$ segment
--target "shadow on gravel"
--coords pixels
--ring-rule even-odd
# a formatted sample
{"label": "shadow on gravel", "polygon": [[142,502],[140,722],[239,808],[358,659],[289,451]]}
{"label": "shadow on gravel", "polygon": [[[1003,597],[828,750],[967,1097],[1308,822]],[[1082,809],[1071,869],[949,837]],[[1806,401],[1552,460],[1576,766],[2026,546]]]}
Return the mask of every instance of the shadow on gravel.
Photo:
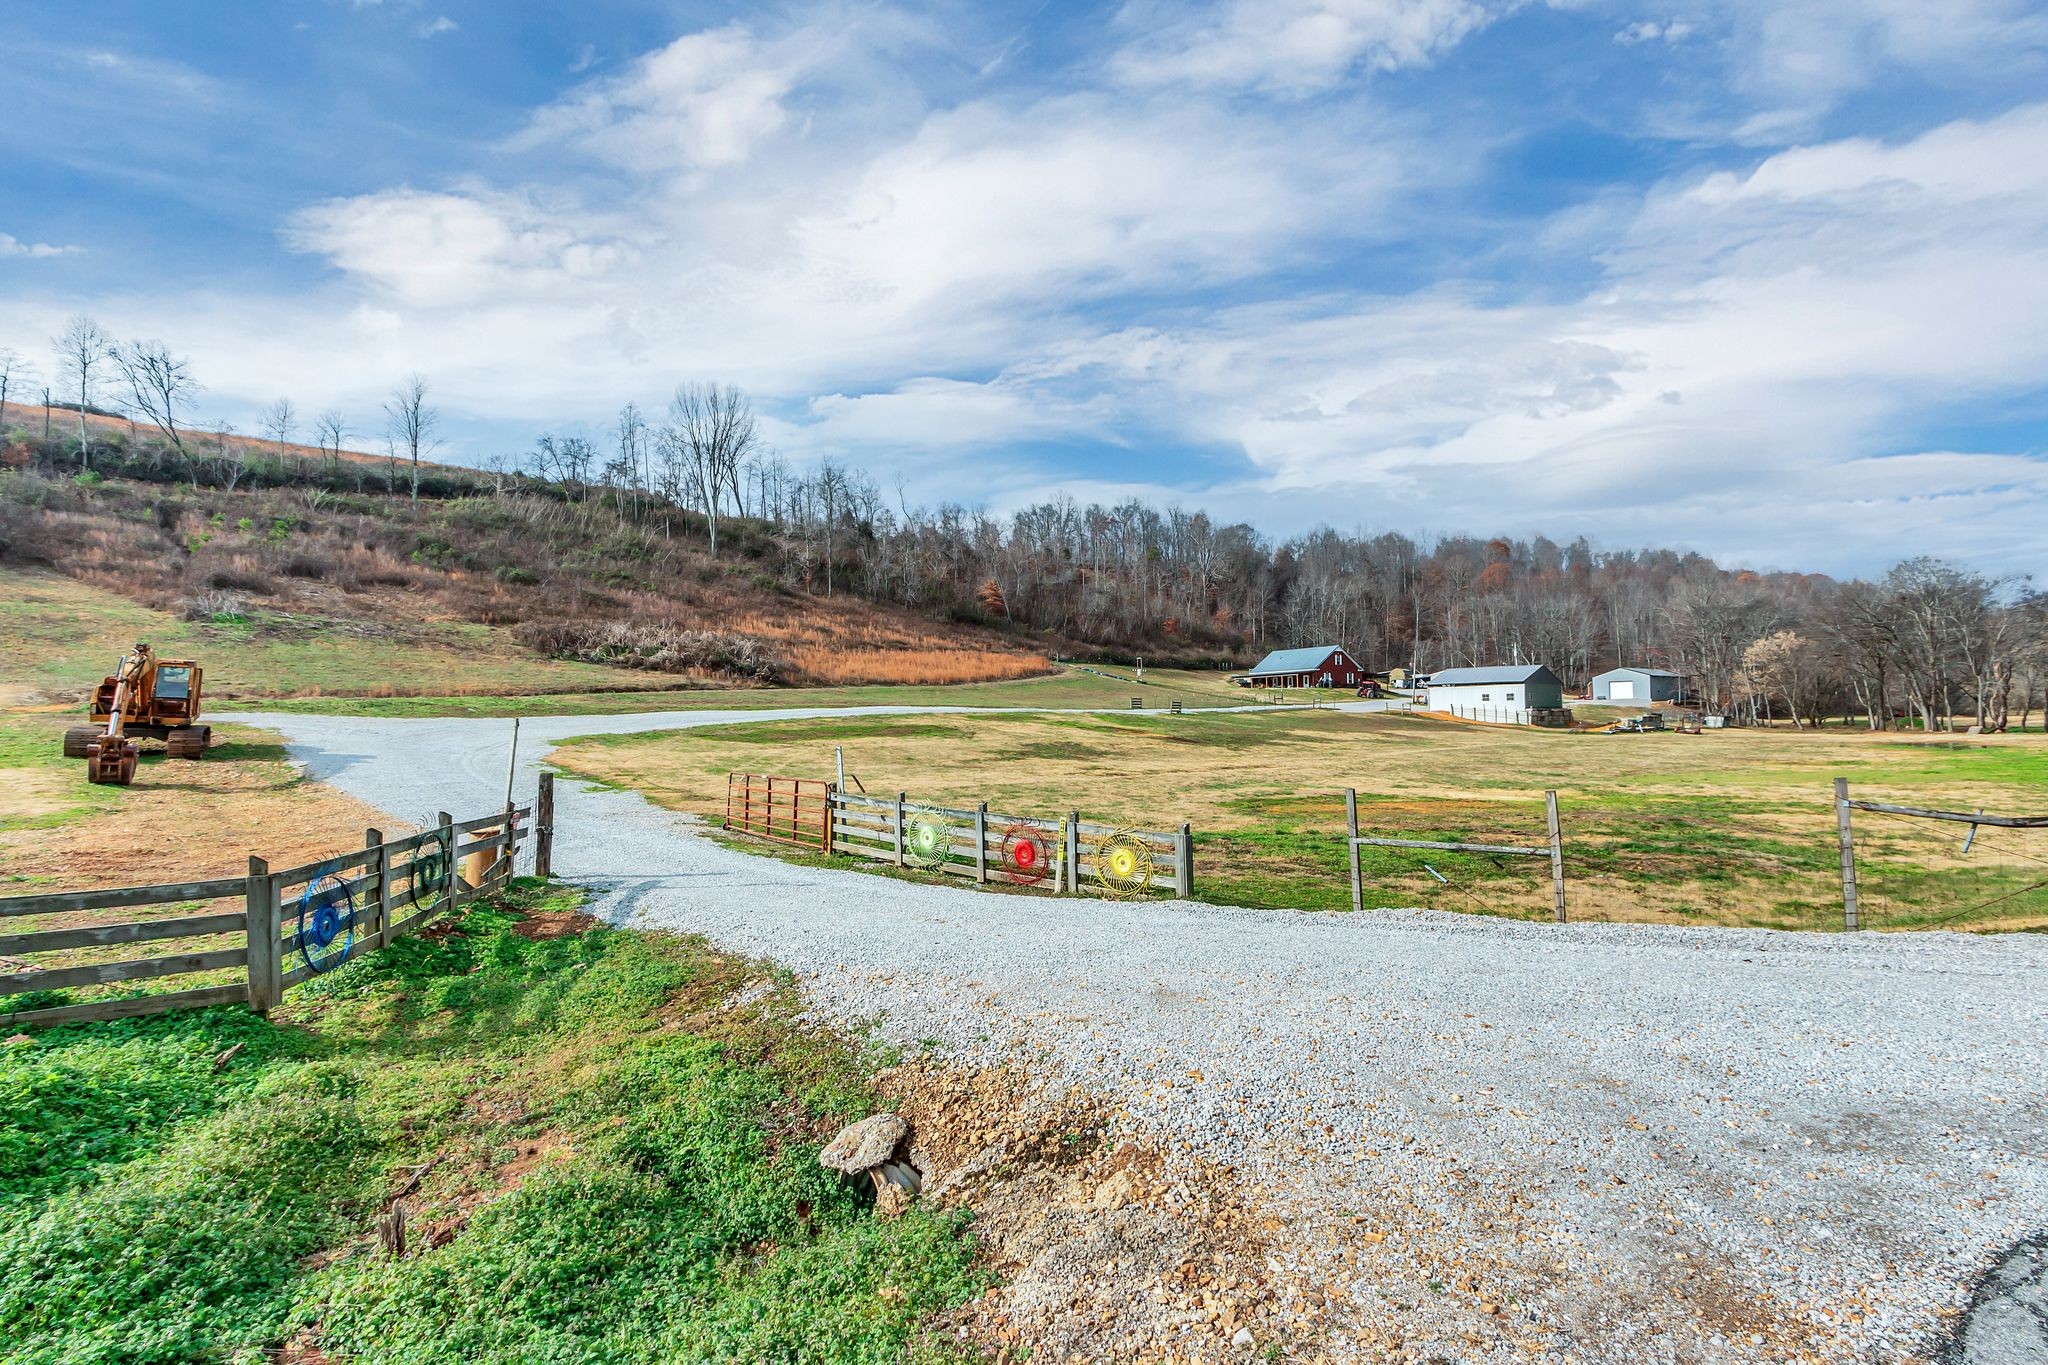
{"label": "shadow on gravel", "polygon": [[2005,1254],[1979,1282],[1961,1319],[1937,1358],[1938,1365],[2040,1365],[2048,1360],[2048,1232],[2025,1239]]}

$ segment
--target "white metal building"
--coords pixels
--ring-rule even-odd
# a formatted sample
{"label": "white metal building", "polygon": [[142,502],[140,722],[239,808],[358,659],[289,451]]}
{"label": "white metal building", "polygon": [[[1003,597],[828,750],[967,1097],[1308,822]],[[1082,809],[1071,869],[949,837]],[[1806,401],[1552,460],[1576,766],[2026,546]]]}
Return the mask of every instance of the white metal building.
{"label": "white metal building", "polygon": [[1547,666],[1535,665],[1498,665],[1445,669],[1432,674],[1426,690],[1427,709],[1463,718],[1505,724],[1540,724],[1540,718],[1530,713],[1563,711],[1563,683]]}

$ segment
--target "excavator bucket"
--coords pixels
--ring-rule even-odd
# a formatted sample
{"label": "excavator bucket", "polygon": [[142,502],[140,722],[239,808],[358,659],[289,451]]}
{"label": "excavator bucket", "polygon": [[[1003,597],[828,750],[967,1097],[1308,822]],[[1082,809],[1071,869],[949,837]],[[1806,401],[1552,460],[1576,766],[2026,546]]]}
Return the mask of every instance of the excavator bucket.
{"label": "excavator bucket", "polygon": [[92,742],[87,748],[86,758],[88,779],[93,784],[132,785],[139,758],[139,748],[134,742],[110,736]]}

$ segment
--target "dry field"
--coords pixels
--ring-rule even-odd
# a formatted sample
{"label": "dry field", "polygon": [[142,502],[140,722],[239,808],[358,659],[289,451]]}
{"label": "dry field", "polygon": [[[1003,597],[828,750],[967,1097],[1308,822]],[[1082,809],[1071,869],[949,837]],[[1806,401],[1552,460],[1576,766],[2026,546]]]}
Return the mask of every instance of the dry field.
{"label": "dry field", "polygon": [[[1534,845],[1544,840],[1543,790],[1559,790],[1575,918],[1825,929],[1840,925],[1840,884],[1830,784],[1842,775],[1858,797],[1952,809],[2043,814],[2048,758],[2038,738],[1873,736],[1851,731],[1617,735],[1496,729],[1399,716],[1294,712],[1190,715],[933,715],[780,721],[673,733],[659,740],[591,737],[556,751],[563,766],[711,817],[720,813],[728,770],[829,777],[836,744],[869,793],[907,790],[917,799],[1048,816],[1076,808],[1089,818],[1160,828],[1187,820],[1196,828],[1198,896],[1224,903],[1337,910],[1347,907],[1342,789],[1357,788],[1365,833]],[[2048,920],[2048,832],[1983,831],[1966,853],[1963,827],[1858,816],[1866,927],[2041,928]],[[1367,849],[1368,905],[1416,905],[1535,918],[1550,914],[1547,861]]]}

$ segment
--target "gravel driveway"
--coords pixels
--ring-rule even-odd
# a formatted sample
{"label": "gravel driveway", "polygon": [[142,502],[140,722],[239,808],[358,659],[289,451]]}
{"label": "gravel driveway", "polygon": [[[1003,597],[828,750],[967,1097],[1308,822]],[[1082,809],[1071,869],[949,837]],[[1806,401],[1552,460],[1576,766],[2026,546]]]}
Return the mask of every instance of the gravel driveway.
{"label": "gravel driveway", "polygon": [[[823,1011],[964,1057],[1026,1057],[1047,1080],[1079,1080],[1116,1095],[1132,1122],[1232,1170],[1287,1220],[1286,1276],[1348,1304],[1355,1352],[1397,1338],[1417,1359],[1724,1360],[1902,1360],[1934,1355],[1993,1262],[2048,1225],[2048,936],[1838,935],[1606,925],[1539,925],[1402,909],[1347,916],[1005,896],[790,865],[723,849],[636,795],[561,784],[556,871],[602,889],[601,913],[615,922],[704,933],[721,946],[789,965]],[[309,774],[404,818],[472,812],[502,801],[509,721],[385,720],[266,714],[240,718],[283,733]],[[748,711],[534,719],[522,728],[522,797],[549,742],[573,735],[894,710]],[[2040,1316],[1980,1291],[1991,1307],[1947,1358],[1982,1362],[2048,1360]]]}

